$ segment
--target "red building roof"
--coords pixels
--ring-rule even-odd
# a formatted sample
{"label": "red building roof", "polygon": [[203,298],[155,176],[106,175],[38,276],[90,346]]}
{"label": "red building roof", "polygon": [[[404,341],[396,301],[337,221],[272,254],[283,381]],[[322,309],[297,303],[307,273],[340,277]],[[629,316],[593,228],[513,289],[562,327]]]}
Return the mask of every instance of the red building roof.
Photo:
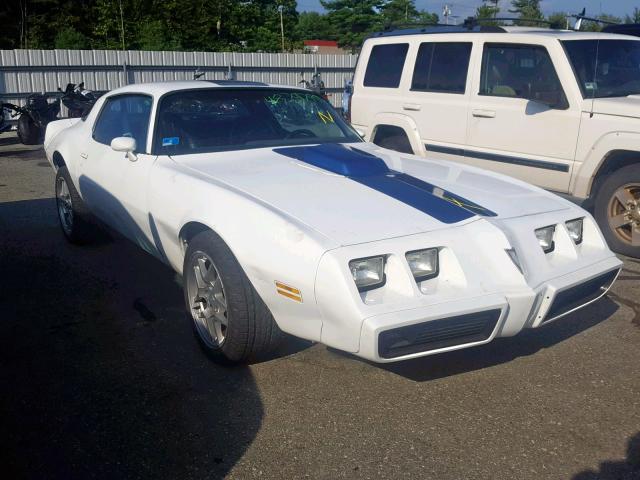
{"label": "red building roof", "polygon": [[304,40],[304,42],[303,42],[305,46],[317,46],[334,47],[338,47],[338,45],[336,41],[326,40]]}

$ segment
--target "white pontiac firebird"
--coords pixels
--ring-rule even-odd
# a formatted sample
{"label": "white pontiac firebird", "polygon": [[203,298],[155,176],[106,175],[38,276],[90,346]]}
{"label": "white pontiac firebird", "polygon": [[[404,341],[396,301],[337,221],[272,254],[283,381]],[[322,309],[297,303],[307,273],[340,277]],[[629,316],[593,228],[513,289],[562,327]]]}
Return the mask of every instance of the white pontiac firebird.
{"label": "white pontiac firebird", "polygon": [[65,235],[74,244],[89,241],[97,218],[182,274],[185,300],[197,336],[205,348],[223,361],[244,362],[258,359],[273,349],[284,332],[379,362],[397,361],[482,344],[551,322],[600,298],[614,282],[622,264],[608,248],[590,213],[559,197],[517,180],[472,167],[397,153],[362,141],[325,100],[307,90],[247,82],[199,81],[132,85],[112,91],[100,98],[85,118],[54,121],[47,126],[45,142],[46,155],[56,172],[55,187],[60,224]]}

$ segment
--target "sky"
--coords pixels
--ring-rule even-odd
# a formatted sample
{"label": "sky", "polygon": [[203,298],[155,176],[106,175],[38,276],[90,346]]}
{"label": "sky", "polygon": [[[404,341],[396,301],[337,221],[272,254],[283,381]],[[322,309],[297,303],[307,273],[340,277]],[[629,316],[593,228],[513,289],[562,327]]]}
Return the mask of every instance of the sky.
{"label": "sky", "polygon": [[[596,15],[602,12],[621,17],[632,12],[634,7],[640,8],[640,0],[541,0],[542,11],[547,14],[559,11],[565,11],[569,13],[578,13],[585,7],[588,15]],[[475,13],[477,7],[482,4],[482,0],[453,0],[449,3],[445,0],[415,0],[416,7],[420,10],[426,10],[441,15],[444,4],[449,4],[453,15],[459,16],[459,21]],[[319,0],[297,0],[298,10],[303,11],[324,11]],[[506,13],[511,4],[510,0],[501,0],[501,8]]]}

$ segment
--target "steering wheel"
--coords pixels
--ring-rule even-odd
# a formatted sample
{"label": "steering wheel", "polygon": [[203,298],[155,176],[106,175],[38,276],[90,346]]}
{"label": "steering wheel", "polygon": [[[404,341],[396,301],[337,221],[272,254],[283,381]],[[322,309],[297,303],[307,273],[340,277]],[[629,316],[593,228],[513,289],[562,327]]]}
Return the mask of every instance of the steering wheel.
{"label": "steering wheel", "polygon": [[306,129],[298,129],[293,131],[286,135],[286,138],[314,138],[318,136],[315,133],[310,130]]}

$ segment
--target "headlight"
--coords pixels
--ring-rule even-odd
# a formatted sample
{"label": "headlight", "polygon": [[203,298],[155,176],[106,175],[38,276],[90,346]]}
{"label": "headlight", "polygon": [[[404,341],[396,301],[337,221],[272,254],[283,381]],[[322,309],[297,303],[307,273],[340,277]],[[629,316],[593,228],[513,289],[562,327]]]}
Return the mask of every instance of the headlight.
{"label": "headlight", "polygon": [[566,227],[568,231],[569,235],[576,245],[580,244],[583,239],[583,218],[576,219],[565,222]]}
{"label": "headlight", "polygon": [[431,248],[407,252],[405,256],[416,282],[420,282],[437,276],[439,267],[438,264],[438,248]]}
{"label": "headlight", "polygon": [[385,282],[385,276],[384,272],[385,260],[385,256],[377,256],[351,260],[349,263],[349,268],[350,270],[358,290],[363,291],[369,290],[383,286]]}
{"label": "headlight", "polygon": [[541,247],[545,253],[549,253],[554,250],[555,246],[553,239],[555,231],[555,225],[548,226],[535,230],[535,234],[538,240]]}

